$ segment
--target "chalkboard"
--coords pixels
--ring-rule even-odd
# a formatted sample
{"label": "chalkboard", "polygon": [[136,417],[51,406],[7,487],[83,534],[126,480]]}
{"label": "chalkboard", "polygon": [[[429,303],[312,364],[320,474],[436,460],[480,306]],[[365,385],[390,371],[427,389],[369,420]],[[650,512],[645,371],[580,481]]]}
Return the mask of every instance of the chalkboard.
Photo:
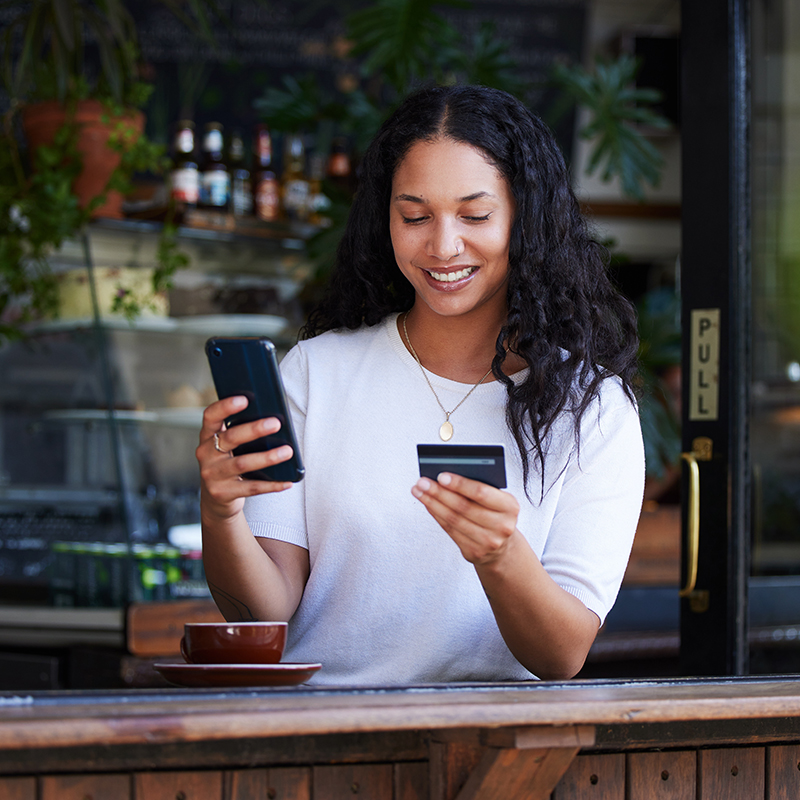
{"label": "chalkboard", "polygon": [[[142,53],[157,89],[148,109],[148,133],[159,140],[181,116],[193,118],[198,127],[211,120],[240,129],[246,139],[259,118],[252,101],[263,94],[265,87],[279,84],[286,73],[300,77],[312,73],[322,86],[331,88],[351,78],[359,66],[344,55],[345,18],[352,12],[367,5],[363,0],[231,0],[223,5],[229,22],[215,24],[217,46],[213,50],[153,0],[135,5]],[[484,22],[494,23],[498,37],[508,43],[508,53],[518,66],[518,76],[529,86],[523,97],[532,110],[547,118],[553,96],[545,84],[550,67],[555,60],[581,60],[587,15],[585,0],[475,0],[466,8],[439,7],[440,13],[465,36],[473,36]],[[572,118],[564,118],[555,128],[563,147],[568,151],[572,136]]]}
{"label": "chalkboard", "polygon": [[[313,75],[321,86],[333,88],[357,74],[358,65],[344,54],[345,19],[352,12],[370,4],[365,0],[217,0],[224,17],[214,22],[215,48],[189,29],[157,0],[141,0],[126,3],[135,18],[144,65],[143,77],[156,86],[147,108],[147,132],[151,139],[168,144],[171,130],[180,118],[192,118],[199,129],[208,121],[221,122],[227,130],[238,128],[247,141],[259,116],[252,103],[269,86],[279,85],[284,75]],[[518,75],[529,87],[522,97],[532,110],[547,119],[553,95],[544,85],[550,67],[555,60],[581,60],[587,16],[586,0],[475,0],[462,9],[439,5],[438,11],[466,36],[472,36],[484,21],[494,23],[498,36],[508,44],[508,53],[518,66]],[[571,117],[554,127],[567,156],[572,137]],[[15,15],[17,6],[7,6],[0,10],[0,29]]]}

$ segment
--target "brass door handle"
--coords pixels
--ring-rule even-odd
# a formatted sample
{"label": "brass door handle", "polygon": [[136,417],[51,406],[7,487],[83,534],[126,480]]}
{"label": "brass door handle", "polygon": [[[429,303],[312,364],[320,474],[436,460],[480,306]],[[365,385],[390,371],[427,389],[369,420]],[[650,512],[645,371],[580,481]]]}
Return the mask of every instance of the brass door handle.
{"label": "brass door handle", "polygon": [[686,585],[678,592],[681,598],[690,596],[695,589],[697,579],[699,552],[700,530],[700,475],[698,461],[706,461],[711,459],[713,447],[711,440],[706,437],[699,437],[692,441],[693,451],[681,453],[681,459],[687,462],[689,469],[689,487],[687,508],[688,555]]}

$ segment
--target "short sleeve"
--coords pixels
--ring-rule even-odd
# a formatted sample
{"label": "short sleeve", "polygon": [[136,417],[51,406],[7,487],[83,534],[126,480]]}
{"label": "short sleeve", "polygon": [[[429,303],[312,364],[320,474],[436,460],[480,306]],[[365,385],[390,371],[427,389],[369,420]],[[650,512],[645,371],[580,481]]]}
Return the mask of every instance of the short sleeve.
{"label": "short sleeve", "polygon": [[542,564],[557,584],[578,598],[603,621],[616,599],[629,559],[643,498],[644,476],[644,450],[637,408],[622,390],[619,380],[610,378],[605,381],[600,395],[582,417],[579,443],[566,468],[555,513],[542,555]]}

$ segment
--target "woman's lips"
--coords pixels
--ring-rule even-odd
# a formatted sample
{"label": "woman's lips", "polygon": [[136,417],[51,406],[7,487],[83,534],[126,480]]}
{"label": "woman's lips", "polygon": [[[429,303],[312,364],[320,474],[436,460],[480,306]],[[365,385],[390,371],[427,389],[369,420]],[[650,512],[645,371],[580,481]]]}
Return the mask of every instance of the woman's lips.
{"label": "woman's lips", "polygon": [[429,271],[429,274],[436,280],[442,282],[453,282],[467,277],[475,271],[476,267],[467,267],[456,271],[442,272]]}
{"label": "woman's lips", "polygon": [[461,285],[471,277],[476,272],[477,267],[473,266],[469,266],[453,270],[443,271],[424,270],[429,283],[437,288],[447,290],[456,288]]}

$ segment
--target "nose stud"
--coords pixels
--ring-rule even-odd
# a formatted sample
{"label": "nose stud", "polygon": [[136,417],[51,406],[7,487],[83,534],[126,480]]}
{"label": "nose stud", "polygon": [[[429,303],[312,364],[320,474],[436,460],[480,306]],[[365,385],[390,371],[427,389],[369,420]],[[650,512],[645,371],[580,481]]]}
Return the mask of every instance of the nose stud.
{"label": "nose stud", "polygon": [[456,258],[461,255],[461,253],[462,251],[458,249],[458,247],[457,245],[456,252],[449,258]]}

